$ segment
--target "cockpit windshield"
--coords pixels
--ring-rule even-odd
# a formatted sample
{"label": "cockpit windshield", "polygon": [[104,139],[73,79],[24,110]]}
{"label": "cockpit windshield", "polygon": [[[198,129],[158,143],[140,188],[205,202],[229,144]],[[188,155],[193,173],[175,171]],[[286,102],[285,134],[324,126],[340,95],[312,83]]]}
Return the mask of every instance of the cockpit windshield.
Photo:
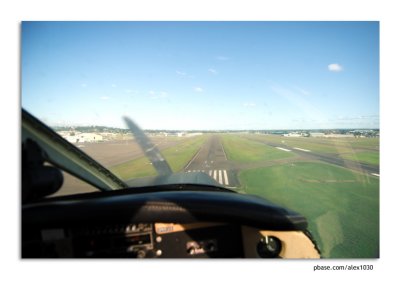
{"label": "cockpit windshield", "polygon": [[[307,218],[310,230],[319,245],[322,256],[330,258],[379,258],[379,22],[22,22],[21,77],[22,107],[83,153],[97,162],[123,183],[114,188],[121,189],[164,184],[211,185],[244,194],[256,195],[300,213]],[[60,196],[102,190],[101,184],[90,183],[72,171],[65,171],[63,188],[54,196]]]}

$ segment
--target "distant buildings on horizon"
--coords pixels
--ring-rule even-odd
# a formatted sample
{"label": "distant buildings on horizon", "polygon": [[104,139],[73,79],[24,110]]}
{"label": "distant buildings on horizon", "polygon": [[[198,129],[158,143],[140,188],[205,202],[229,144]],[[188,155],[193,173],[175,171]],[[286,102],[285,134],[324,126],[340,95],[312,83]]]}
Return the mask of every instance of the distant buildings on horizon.
{"label": "distant buildings on horizon", "polygon": [[[232,130],[194,131],[180,131],[158,130],[145,130],[145,133],[150,136],[166,136],[187,137],[191,137],[205,134],[206,133],[232,133],[253,134],[274,135],[278,135],[286,137],[321,137],[328,138],[375,137],[379,137],[379,129],[341,129],[339,130]],[[133,138],[131,132],[127,129],[110,128],[100,127],[81,127],[77,128],[69,127],[57,127],[55,129],[58,134],[68,141],[75,144],[123,140],[132,140]]]}

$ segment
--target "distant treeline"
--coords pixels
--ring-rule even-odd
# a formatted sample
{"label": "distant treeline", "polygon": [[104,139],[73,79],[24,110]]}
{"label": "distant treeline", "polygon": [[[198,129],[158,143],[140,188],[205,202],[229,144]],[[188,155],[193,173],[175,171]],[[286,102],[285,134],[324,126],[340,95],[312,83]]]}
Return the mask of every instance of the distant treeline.
{"label": "distant treeline", "polygon": [[[157,133],[180,133],[184,132],[189,133],[196,133],[200,132],[205,133],[249,133],[268,134],[272,134],[281,135],[291,133],[301,133],[306,134],[313,133],[336,134],[347,134],[351,133],[355,135],[364,135],[379,134],[379,129],[305,129],[301,130],[297,129],[283,130],[183,130],[163,130],[165,129],[148,130],[144,129],[145,132],[154,134]],[[58,126],[52,128],[56,131],[75,131],[85,133],[110,133],[129,134],[131,130],[127,129],[110,127],[102,126],[90,126],[62,127]]]}
{"label": "distant treeline", "polygon": [[116,128],[112,127],[100,126],[84,126],[68,127],[64,126],[62,127],[58,126],[52,128],[56,131],[69,131],[73,132],[92,133],[119,133],[121,134],[130,133],[130,130],[128,129]]}

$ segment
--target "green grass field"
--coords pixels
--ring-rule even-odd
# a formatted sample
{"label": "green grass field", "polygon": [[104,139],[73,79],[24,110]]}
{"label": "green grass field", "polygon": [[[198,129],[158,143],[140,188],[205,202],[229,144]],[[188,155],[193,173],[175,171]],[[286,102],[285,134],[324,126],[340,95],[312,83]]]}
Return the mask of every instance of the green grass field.
{"label": "green grass field", "polygon": [[304,215],[309,220],[309,227],[318,243],[324,257],[337,258],[373,258],[379,256],[379,179],[358,174],[342,168],[320,163],[304,163],[304,162],[242,171],[239,176],[240,182],[243,187],[242,191],[260,196],[280,205],[287,207]]}
{"label": "green grass field", "polygon": [[[206,136],[200,136],[192,138],[183,141],[177,145],[166,149],[161,152],[167,161],[174,172],[180,171],[190,160],[196,153],[200,148],[206,139]],[[157,172],[146,157],[141,157],[141,158],[132,160],[112,167],[110,169],[113,173],[117,175],[120,179],[125,180],[142,177],[155,176],[157,175]]]}
{"label": "green grass field", "polygon": [[351,153],[341,154],[340,156],[345,159],[362,162],[378,166],[379,164],[379,152],[358,152],[356,153]]}
{"label": "green grass field", "polygon": [[185,141],[174,147],[169,148],[162,152],[165,158],[168,162],[174,172],[180,171],[193,157],[204,143],[207,137],[208,136],[199,136],[192,139]]}

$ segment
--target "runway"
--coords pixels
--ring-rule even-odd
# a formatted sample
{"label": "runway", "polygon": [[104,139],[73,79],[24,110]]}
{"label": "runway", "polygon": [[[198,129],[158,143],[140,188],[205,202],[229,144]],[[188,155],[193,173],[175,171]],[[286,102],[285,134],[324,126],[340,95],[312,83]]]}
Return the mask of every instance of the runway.
{"label": "runway", "polygon": [[[236,188],[240,186],[237,175],[241,170],[252,168],[257,165],[261,168],[263,164],[271,166],[272,161],[255,163],[240,163],[228,160],[219,135],[212,135],[203,145],[198,152],[186,166],[183,172],[191,173],[192,172],[202,172],[208,175],[224,187]],[[296,147],[292,147],[287,145],[259,140],[252,138],[251,140],[257,141],[281,151],[294,153],[297,156],[289,160],[297,160],[323,162],[373,176],[379,177],[379,166],[376,166],[360,162],[344,159],[337,154],[318,153],[304,148]]]}
{"label": "runway", "polygon": [[[240,184],[238,179],[238,175],[242,170],[266,167],[282,164],[293,163],[297,161],[306,161],[321,162],[342,167],[368,175],[375,177],[380,177],[379,166],[377,166],[341,158],[339,154],[333,153],[326,153],[316,152],[303,147],[292,146],[282,143],[268,141],[264,138],[250,137],[245,137],[251,141],[256,141],[283,152],[289,152],[297,155],[287,158],[275,160],[263,160],[250,162],[241,162],[228,160],[225,150],[222,143],[222,136],[218,134],[214,134],[209,136],[197,152],[193,157],[180,172],[183,173],[191,173],[202,172],[210,177],[219,184],[224,187],[233,189],[240,188]],[[85,144],[82,150],[95,158],[107,167],[114,164],[138,158],[143,157],[143,153],[137,145],[131,141],[112,142],[97,144]],[[73,192],[88,192],[95,191],[94,188],[65,173],[65,189],[72,189]],[[154,142],[161,150],[179,144],[182,140],[167,140],[155,137]],[[68,191],[64,193],[72,194]]]}
{"label": "runway", "polygon": [[221,185],[228,188],[236,188],[239,184],[237,178],[237,173],[236,164],[228,160],[224,149],[219,136],[213,135],[206,141],[197,153],[189,163],[185,167],[183,172],[189,173],[194,172],[202,172],[208,175]]}
{"label": "runway", "polygon": [[379,176],[379,166],[375,166],[368,164],[360,162],[345,159],[341,158],[337,153],[337,155],[331,154],[325,154],[309,151],[311,150],[295,147],[291,147],[287,145],[283,144],[279,144],[270,142],[265,142],[264,140],[260,140],[254,139],[256,141],[260,142],[269,146],[274,147],[283,151],[288,151],[292,152],[296,154],[300,157],[310,160],[320,161],[360,172],[369,174],[370,175]]}

